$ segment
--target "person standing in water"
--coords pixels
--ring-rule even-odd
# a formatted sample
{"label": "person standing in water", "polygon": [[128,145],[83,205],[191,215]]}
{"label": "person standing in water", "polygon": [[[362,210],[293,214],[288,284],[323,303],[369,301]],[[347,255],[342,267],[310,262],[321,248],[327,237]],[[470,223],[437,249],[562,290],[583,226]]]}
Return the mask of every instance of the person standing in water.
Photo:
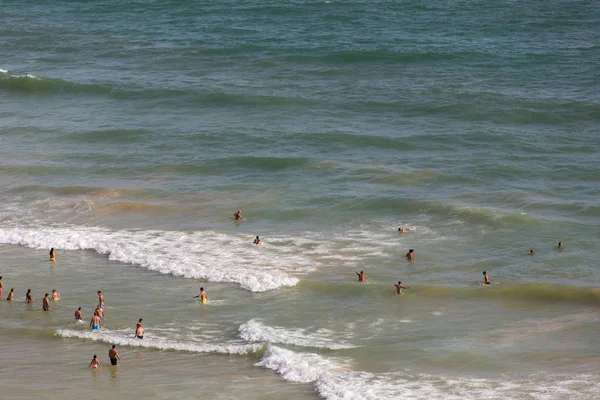
{"label": "person standing in water", "polygon": [[[562,242],[558,242],[557,248],[560,249],[564,248],[563,247]],[[0,278],[1,280],[1,276]]]}
{"label": "person standing in water", "polygon": [[111,364],[112,365],[117,365],[117,364],[120,359],[120,357],[116,348],[116,345],[113,344],[111,349],[109,349],[108,354]]}
{"label": "person standing in water", "polygon": [[97,314],[101,321],[103,321],[104,317],[104,309],[98,305],[95,311],[96,315]]}
{"label": "person standing in water", "polygon": [[143,320],[144,319],[140,318],[137,324],[135,332],[135,337],[139,339],[143,339],[144,333],[144,329],[142,325],[143,324]]}
{"label": "person standing in water", "polygon": [[364,282],[370,278],[362,271],[359,272],[361,273],[357,272],[356,273],[358,277],[358,281],[360,282]]}
{"label": "person standing in water", "polygon": [[535,255],[535,252],[532,248],[529,253],[529,255]]}
{"label": "person standing in water", "polygon": [[95,330],[99,330],[101,326],[102,321],[101,320],[97,313],[94,313],[94,314],[90,322],[90,329]]}
{"label": "person standing in water", "polygon": [[95,355],[94,353],[93,358],[89,365],[89,368],[96,369],[96,368],[100,368],[102,367],[98,359],[96,353]]}
{"label": "person standing in water", "polygon": [[481,283],[489,285],[490,284],[490,280],[488,275],[486,271],[483,271],[484,282]]}
{"label": "person standing in water", "polygon": [[399,282],[396,284],[394,284],[394,286],[396,289],[398,295],[402,295],[403,293],[403,289],[407,289],[411,287],[406,287],[402,286],[401,281],[397,281]]}
{"label": "person standing in water", "polygon": [[60,300],[60,295],[54,288],[52,291],[52,295],[51,297],[52,299],[57,301]]}
{"label": "person standing in water", "polygon": [[200,299],[202,303],[206,303],[208,299],[207,296],[207,295],[203,287],[201,287],[200,290],[200,294],[196,296],[193,297],[196,298],[200,298]]}
{"label": "person standing in water", "polygon": [[3,290],[4,284],[2,279],[4,278],[1,276],[0,277],[0,296],[2,296],[3,292]]}
{"label": "person standing in water", "polygon": [[98,305],[103,308],[104,308],[104,300],[105,300],[103,295],[101,291],[99,290],[98,289],[97,293],[99,301],[99,303]]}
{"label": "person standing in water", "polygon": [[406,258],[410,261],[412,261],[414,258],[414,249],[410,249],[406,254]]}
{"label": "person standing in water", "polygon": [[44,298],[43,299],[43,311],[50,311],[49,299],[49,295],[50,294],[46,293]]}
{"label": "person standing in water", "polygon": [[31,304],[33,302],[32,297],[31,289],[28,289],[26,295],[26,302],[27,304]]}
{"label": "person standing in water", "polygon": [[259,236],[256,236],[255,241],[254,239],[253,244],[258,245],[261,243],[261,238],[260,240]]}
{"label": "person standing in water", "polygon": [[74,316],[77,322],[78,321],[83,321],[82,311],[82,307],[77,307],[79,308],[75,311]]}
{"label": "person standing in water", "polygon": [[14,297],[14,288],[11,288],[11,289],[6,299],[8,301],[12,301]]}
{"label": "person standing in water", "polygon": [[56,259],[56,253],[54,248],[51,248],[50,252],[49,253],[49,261],[55,261]]}
{"label": "person standing in water", "polygon": [[241,210],[237,210],[237,211],[234,215],[234,220],[239,221],[245,220],[247,219],[242,216]]}

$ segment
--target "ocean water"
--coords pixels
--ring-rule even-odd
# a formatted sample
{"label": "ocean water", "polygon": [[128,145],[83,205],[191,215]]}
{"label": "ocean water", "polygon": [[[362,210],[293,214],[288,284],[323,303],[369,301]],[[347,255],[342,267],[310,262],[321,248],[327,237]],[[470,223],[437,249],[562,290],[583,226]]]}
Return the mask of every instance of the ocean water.
{"label": "ocean water", "polygon": [[[600,56],[599,3],[588,1],[477,2],[341,1],[193,1],[75,1],[3,2],[0,17],[0,265],[5,299],[11,287],[17,291],[14,302],[0,301],[0,385],[6,398],[132,398],[282,399],[600,399],[600,351],[597,346],[600,299],[598,256],[600,249]],[[106,295],[106,316],[101,332],[87,330],[99,289]],[[41,298],[55,288],[62,296],[49,313],[41,312]],[[111,344],[117,344],[123,363],[111,368],[106,354]],[[137,320],[144,317],[145,339],[132,338]],[[93,372],[86,367],[95,353],[105,367]],[[72,313],[81,305],[86,323],[75,324]],[[208,304],[195,301],[201,285],[208,291]],[[392,285],[399,280],[409,288],[399,297]],[[24,304],[25,290],[33,289],[34,305]],[[235,222],[231,216],[240,208],[247,220]],[[57,249],[57,262],[47,262],[50,247]],[[370,276],[366,283],[357,283],[356,270]],[[483,270],[489,273],[492,285],[481,286]],[[417,256],[410,263],[404,256],[411,247]],[[263,244],[251,244],[258,234]]]}

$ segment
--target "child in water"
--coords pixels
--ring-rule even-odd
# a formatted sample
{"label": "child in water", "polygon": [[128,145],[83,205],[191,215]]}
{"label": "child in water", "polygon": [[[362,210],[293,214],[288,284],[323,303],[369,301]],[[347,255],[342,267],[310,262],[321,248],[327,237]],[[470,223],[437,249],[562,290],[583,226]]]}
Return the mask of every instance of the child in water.
{"label": "child in water", "polygon": [[92,359],[89,365],[89,368],[96,369],[96,368],[100,368],[102,367],[98,359],[96,354],[94,354]]}

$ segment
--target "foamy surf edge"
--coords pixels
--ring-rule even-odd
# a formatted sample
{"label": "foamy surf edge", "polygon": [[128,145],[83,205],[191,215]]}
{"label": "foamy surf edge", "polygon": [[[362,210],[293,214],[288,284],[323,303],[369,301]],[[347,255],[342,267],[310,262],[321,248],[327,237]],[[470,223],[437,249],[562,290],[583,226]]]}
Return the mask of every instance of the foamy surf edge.
{"label": "foamy surf edge", "polygon": [[[93,250],[100,254],[108,255],[109,260],[140,266],[146,269],[160,273],[194,279],[204,279],[211,282],[233,283],[238,284],[244,289],[254,292],[262,292],[286,286],[295,286],[300,280],[279,269],[287,266],[300,273],[306,272],[302,265],[310,264],[301,258],[291,255],[275,261],[271,257],[244,250],[242,239],[212,232],[193,232],[128,230],[114,231],[102,228],[74,227],[60,228],[0,228],[0,243],[18,245],[38,249],[77,250]],[[233,253],[231,249],[236,247],[241,248]]]}
{"label": "foamy surf edge", "polygon": [[216,344],[193,342],[179,342],[162,338],[153,337],[145,335],[144,339],[138,339],[133,337],[131,333],[129,338],[126,333],[122,332],[104,330],[96,331],[85,331],[66,329],[60,329],[55,332],[55,335],[65,338],[76,338],[97,341],[124,346],[139,347],[162,350],[172,350],[202,353],[208,353],[231,354],[244,355],[258,352],[263,349],[264,344],[238,344],[234,343],[224,344]]}

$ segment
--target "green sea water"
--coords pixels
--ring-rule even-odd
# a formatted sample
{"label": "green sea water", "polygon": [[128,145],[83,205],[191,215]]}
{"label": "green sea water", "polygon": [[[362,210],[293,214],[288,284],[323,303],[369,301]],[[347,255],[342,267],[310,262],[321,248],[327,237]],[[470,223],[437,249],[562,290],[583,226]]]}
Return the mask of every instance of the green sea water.
{"label": "green sea water", "polygon": [[[133,392],[141,398],[364,399],[592,399],[600,396],[596,339],[599,314],[600,189],[599,5],[590,1],[509,2],[309,1],[123,2],[101,1],[4,2],[0,20],[0,273],[4,282],[3,298],[15,287],[15,302],[0,301],[0,383],[3,395],[19,398],[131,398]],[[107,297],[105,325],[100,333],[87,330],[98,289]],[[55,288],[63,296],[50,313],[41,312],[41,298]],[[118,346],[124,362],[114,369],[105,355],[113,342]],[[147,330],[143,341],[132,338],[136,320],[143,317]],[[91,373],[86,367],[96,352],[105,368]],[[209,292],[205,306],[193,300],[201,285]],[[72,312],[82,305],[86,324],[75,324]],[[399,297],[392,285],[399,280],[409,288]],[[231,216],[240,208],[247,219],[236,223]],[[34,294],[34,305],[23,303],[28,287]],[[366,284],[356,282],[357,270],[370,276]],[[49,248],[57,249],[57,262],[47,262]],[[487,271],[493,284],[481,286],[482,271]],[[408,249],[415,249],[415,261],[405,260]],[[257,234],[263,239],[259,247],[251,243]]]}

